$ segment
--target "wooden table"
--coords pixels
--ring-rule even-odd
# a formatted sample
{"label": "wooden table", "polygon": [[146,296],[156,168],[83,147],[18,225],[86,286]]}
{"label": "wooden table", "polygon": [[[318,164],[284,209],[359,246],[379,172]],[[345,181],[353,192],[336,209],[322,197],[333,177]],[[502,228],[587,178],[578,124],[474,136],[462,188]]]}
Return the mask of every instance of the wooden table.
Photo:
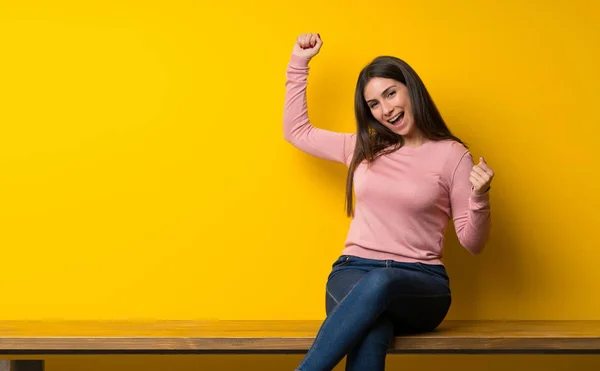
{"label": "wooden table", "polygon": [[[308,350],[320,325],[320,321],[168,321],[146,322],[114,321],[16,322],[0,321],[0,354],[10,355],[87,354],[204,354],[229,353],[234,354],[303,353]],[[390,353],[414,353],[447,354],[457,353],[484,354],[600,354],[600,321],[445,321],[434,333],[397,337],[390,349]],[[43,371],[43,361],[13,361],[0,364],[0,371]]]}

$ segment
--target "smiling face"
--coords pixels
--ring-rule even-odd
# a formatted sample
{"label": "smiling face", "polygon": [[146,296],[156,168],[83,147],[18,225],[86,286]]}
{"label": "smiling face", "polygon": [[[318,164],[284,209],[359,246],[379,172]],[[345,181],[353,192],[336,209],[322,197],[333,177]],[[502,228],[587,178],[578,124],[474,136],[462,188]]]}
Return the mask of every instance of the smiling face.
{"label": "smiling face", "polygon": [[378,77],[373,77],[366,85],[364,91],[365,100],[374,118],[393,132],[407,139],[420,136],[414,121],[411,104],[407,87],[403,84],[396,80]]}

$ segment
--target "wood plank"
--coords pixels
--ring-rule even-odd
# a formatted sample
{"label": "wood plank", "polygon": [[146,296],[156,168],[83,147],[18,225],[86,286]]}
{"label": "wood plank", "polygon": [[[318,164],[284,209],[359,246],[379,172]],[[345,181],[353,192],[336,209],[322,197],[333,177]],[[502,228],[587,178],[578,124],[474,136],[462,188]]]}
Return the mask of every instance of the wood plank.
{"label": "wood plank", "polygon": [[[110,321],[20,322],[0,321],[0,352],[6,354],[17,352],[40,354],[63,353],[102,353],[107,354],[126,353],[209,353],[230,352],[234,353],[271,352],[305,352],[309,348],[320,325],[320,321],[164,321],[150,322]],[[580,353],[600,353],[600,321],[446,321],[435,332],[424,334],[397,337],[390,351],[396,353],[424,352],[429,353],[474,352],[479,353],[545,353],[549,352]]]}

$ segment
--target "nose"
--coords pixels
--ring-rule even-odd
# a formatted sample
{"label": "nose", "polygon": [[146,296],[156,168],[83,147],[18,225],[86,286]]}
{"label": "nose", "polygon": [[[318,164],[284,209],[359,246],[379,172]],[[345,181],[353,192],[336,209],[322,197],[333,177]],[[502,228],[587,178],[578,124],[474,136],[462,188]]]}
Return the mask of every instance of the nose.
{"label": "nose", "polygon": [[384,114],[385,116],[389,116],[392,112],[394,107],[393,106],[392,104],[388,103],[383,103],[382,105]]}

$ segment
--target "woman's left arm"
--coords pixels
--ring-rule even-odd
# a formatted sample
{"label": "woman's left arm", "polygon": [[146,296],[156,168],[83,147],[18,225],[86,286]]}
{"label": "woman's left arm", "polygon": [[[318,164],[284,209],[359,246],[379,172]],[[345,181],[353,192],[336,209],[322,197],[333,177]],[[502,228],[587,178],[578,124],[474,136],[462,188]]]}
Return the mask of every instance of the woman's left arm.
{"label": "woman's left arm", "polygon": [[475,256],[483,250],[489,238],[491,226],[491,214],[489,198],[490,186],[494,173],[482,157],[477,165],[475,165],[471,154],[467,151],[464,152],[454,170],[450,188],[450,199],[454,224],[457,236],[462,246]]}

